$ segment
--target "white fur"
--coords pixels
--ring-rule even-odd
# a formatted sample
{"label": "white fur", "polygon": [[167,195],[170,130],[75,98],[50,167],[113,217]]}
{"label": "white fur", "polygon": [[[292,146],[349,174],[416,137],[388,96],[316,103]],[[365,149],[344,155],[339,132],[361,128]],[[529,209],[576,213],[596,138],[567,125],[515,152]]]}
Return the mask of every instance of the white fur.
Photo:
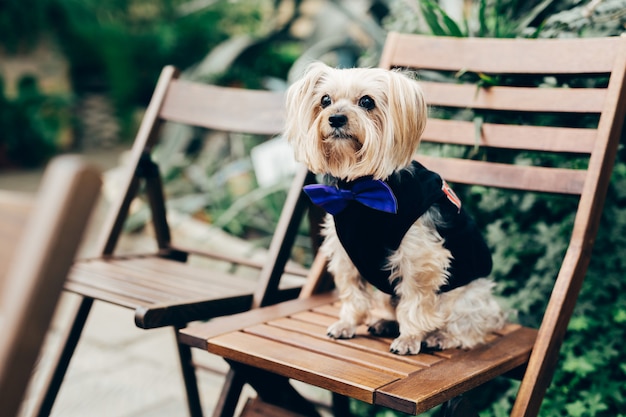
{"label": "white fur", "polygon": [[[287,94],[287,123],[285,134],[294,147],[296,158],[306,163],[311,171],[347,181],[370,175],[377,179],[384,179],[409,164],[418,145],[427,120],[427,107],[418,83],[402,73],[380,69],[333,69],[319,62],[311,65],[303,78],[290,87]],[[391,343],[390,350],[399,354],[418,354],[423,341],[431,347],[448,348],[470,348],[484,342],[487,335],[504,324],[504,315],[492,295],[493,282],[483,278],[448,292],[439,294],[438,289],[447,282],[451,256],[435,227],[438,213],[429,211],[414,223],[404,237],[398,249],[387,258],[390,281],[402,277],[396,288],[398,300],[386,300],[387,316],[398,321],[400,335]],[[329,259],[328,270],[333,274],[342,302],[340,320],[329,327],[328,334],[334,338],[352,338],[360,324],[371,323],[375,291],[359,274],[338,239],[332,217],[328,215],[323,230],[324,240],[320,251]],[[346,125],[333,128],[328,122],[331,115],[346,115]],[[375,101],[375,107],[367,109],[358,104],[365,95]],[[321,104],[325,95],[329,98],[325,106]]]}

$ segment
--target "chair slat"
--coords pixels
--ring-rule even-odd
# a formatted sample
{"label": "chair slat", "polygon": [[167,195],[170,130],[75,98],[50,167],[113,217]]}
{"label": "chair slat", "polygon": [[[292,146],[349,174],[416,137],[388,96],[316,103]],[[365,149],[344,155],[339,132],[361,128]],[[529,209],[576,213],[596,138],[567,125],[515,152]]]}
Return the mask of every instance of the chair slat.
{"label": "chair slat", "polygon": [[[355,350],[334,341],[328,338],[319,338],[307,335],[299,332],[295,332],[268,325],[260,325],[245,329],[245,333],[255,335],[263,338],[280,342],[308,351],[316,352],[325,355],[330,355],[346,362],[354,363],[365,368],[369,368],[402,378],[406,377],[416,369],[415,365],[411,365],[391,357],[383,357],[378,355],[363,351],[355,353]],[[321,333],[324,334],[324,328]]]}
{"label": "chair slat", "polygon": [[[261,270],[264,264],[264,260],[259,260],[246,257],[213,251],[199,249],[183,245],[173,244],[171,248],[179,251],[188,253],[190,255],[196,255],[214,259],[217,261],[223,261],[227,263],[258,269]],[[288,263],[285,267],[285,273],[305,277],[309,274],[307,269],[297,264]]]}
{"label": "chair slat", "polygon": [[116,266],[120,268],[122,272],[127,273],[137,272],[137,279],[141,279],[145,283],[153,282],[157,283],[162,282],[162,284],[157,284],[168,288],[173,287],[182,287],[186,294],[196,291],[217,292],[223,292],[225,288],[234,289],[237,291],[243,291],[249,288],[250,280],[243,277],[233,276],[217,271],[211,270],[211,275],[216,278],[210,280],[206,279],[207,269],[184,263],[164,259],[156,257],[146,257],[142,258],[123,260],[112,260],[108,262],[113,268]]}
{"label": "chair slat", "polygon": [[[73,281],[68,281],[63,288],[67,291],[101,300],[105,300],[108,302],[112,296],[111,292],[93,286],[88,283],[81,283]],[[131,296],[119,293],[115,295],[115,302],[112,303],[119,306],[129,308],[133,308],[137,305],[149,303],[149,301],[144,299],[138,298],[133,295]]]}
{"label": "chair slat", "polygon": [[306,311],[295,314],[291,317],[300,321],[305,322],[311,323],[326,327],[332,324],[337,321],[338,317],[334,317],[321,314],[311,311]]}
{"label": "chair slat", "polygon": [[595,129],[583,128],[579,129],[575,128],[518,125],[510,125],[485,123],[481,126],[480,138],[476,139],[476,125],[472,122],[453,120],[429,119],[425,130],[422,136],[422,141],[427,142],[454,144],[470,146],[484,146],[488,147],[549,152],[563,152],[589,154],[593,149],[596,133]]}
{"label": "chair slat", "polygon": [[481,185],[485,186],[528,191],[579,195],[582,190],[586,176],[586,171],[570,169],[512,165],[462,159],[429,157],[424,155],[418,155],[416,159],[429,169],[438,173],[448,182],[466,184]]}
{"label": "chair slat", "polygon": [[185,288],[178,286],[170,285],[181,277],[176,276],[172,276],[164,272],[152,271],[148,273],[142,273],[141,270],[129,267],[132,263],[125,263],[117,264],[110,262],[99,262],[93,261],[87,264],[77,264],[75,268],[76,275],[72,275],[72,281],[89,283],[89,280],[94,279],[103,280],[103,284],[110,290],[117,293],[132,293],[136,295],[143,295],[151,302],[157,302],[158,300],[175,299],[189,294],[198,289],[194,281],[187,281],[190,288]]}
{"label": "chair slat", "polygon": [[[118,280],[111,279],[108,275],[106,281],[102,283],[98,281],[97,286],[93,286],[97,291],[106,295],[102,300],[107,301],[121,297],[125,299],[129,293],[132,294],[132,298],[139,300],[143,303],[154,303],[159,299],[158,294],[151,290],[142,288],[136,285],[127,284],[122,281],[123,286],[119,286]],[[100,276],[99,274],[86,273],[77,268],[73,268],[69,277],[70,279],[66,285],[66,289],[71,290],[73,284],[79,286],[73,288],[91,288],[95,278],[99,280]],[[135,294],[134,289],[140,291]]]}
{"label": "chair slat", "polygon": [[[375,390],[398,379],[395,376],[366,367],[362,367],[355,364],[295,347],[241,332],[234,332],[210,339],[207,347],[208,351],[226,358],[246,364],[271,370],[276,373],[295,379],[300,379],[306,374],[307,380],[322,388],[358,399],[369,403],[373,403]],[[254,351],[248,354],[249,346],[254,346]],[[360,381],[357,385],[350,381]]]}
{"label": "chair slat", "polygon": [[411,376],[383,387],[376,392],[375,403],[408,413],[416,415],[442,402],[442,398],[451,398],[521,365],[527,361],[537,334],[536,330],[523,327],[505,336],[497,338],[492,342],[466,351],[454,358],[415,373]]}
{"label": "chair slat", "polygon": [[[210,85],[206,85],[180,80],[173,80],[169,86],[159,115],[166,120],[219,130],[271,135],[278,134],[284,126],[284,99],[282,93],[259,90],[238,90]],[[233,112],[239,114],[237,119],[232,117]]]}
{"label": "chair slat", "polygon": [[334,318],[338,318],[340,314],[340,305],[336,304],[329,304],[331,305],[327,305],[321,306],[312,310],[313,311],[317,313],[326,315],[330,316]]}
{"label": "chair slat", "polygon": [[[442,360],[441,358],[433,355],[423,354],[402,356],[391,353],[388,349],[392,339],[390,338],[371,337],[368,333],[366,326],[360,326],[357,330],[357,337],[350,339],[341,339],[335,340],[335,342],[362,351],[368,352],[402,361],[413,365],[419,367],[429,366]],[[308,321],[302,321],[303,312],[291,316],[289,319],[285,318],[269,321],[268,324],[285,330],[306,334],[313,337],[327,339],[326,331],[328,324],[313,323]]]}
{"label": "chair slat", "polygon": [[535,112],[576,113],[598,113],[602,111],[607,90],[599,88],[548,88],[512,87],[498,87],[480,88],[472,84],[455,84],[424,81],[420,83],[429,106],[453,107],[492,110]]}
{"label": "chair slat", "polygon": [[[195,300],[203,296],[207,299],[232,296],[240,294],[251,293],[249,289],[249,281],[244,278],[221,274],[222,278],[215,281],[206,279],[206,271],[186,264],[152,257],[148,258],[103,261],[93,260],[94,261],[76,263],[72,269],[71,282],[77,284],[82,284],[81,289],[87,290],[92,282],[98,282],[97,289],[107,291],[102,299],[117,304],[124,304],[129,294],[133,294],[134,300],[140,300],[144,303],[157,304],[175,300]],[[212,271],[212,276],[220,276],[220,272]],[[158,267],[152,266],[153,261]],[[68,284],[68,290],[73,288]]]}
{"label": "chair slat", "polygon": [[386,48],[380,63],[381,67],[388,67],[392,66],[454,71],[463,70],[488,73],[531,74],[585,74],[606,73],[612,70],[615,57],[619,44],[619,37],[609,40],[598,38],[544,40],[540,41],[528,39],[465,39],[450,37],[440,37],[420,36],[392,33],[388,36]]}
{"label": "chair slat", "polygon": [[278,318],[290,315],[304,310],[308,308],[312,308],[338,300],[338,296],[334,293],[326,293],[301,299],[287,301],[261,309],[256,309],[234,316],[216,318],[210,322],[206,323],[192,323],[186,328],[180,330],[179,336],[183,342],[202,349],[206,349],[206,343],[208,339],[217,336],[236,330],[238,330]]}

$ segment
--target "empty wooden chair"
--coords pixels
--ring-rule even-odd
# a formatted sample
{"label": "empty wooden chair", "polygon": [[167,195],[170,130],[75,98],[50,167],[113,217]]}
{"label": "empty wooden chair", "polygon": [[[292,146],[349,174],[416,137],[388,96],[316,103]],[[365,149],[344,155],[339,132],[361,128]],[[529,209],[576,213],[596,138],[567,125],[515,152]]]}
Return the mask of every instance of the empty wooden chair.
{"label": "empty wooden chair", "polygon": [[[317,291],[324,275],[324,259],[317,259],[301,298],[265,308],[191,326],[181,331],[181,341],[221,356],[233,365],[216,415],[231,415],[238,386],[233,381],[249,381],[263,400],[301,412],[301,400],[276,397],[264,387],[263,381],[272,381],[272,390],[279,390],[280,377],[296,379],[346,396],[415,415],[445,402],[444,415],[470,416],[466,402],[456,401],[457,396],[502,374],[521,376],[521,384],[511,416],[536,416],[557,364],[558,353],[589,262],[620,137],[626,106],[626,37],[554,40],[445,38],[390,33],[379,64],[385,68],[409,68],[417,71],[427,100],[432,109],[417,159],[430,169],[441,174],[449,183],[507,190],[517,193],[553,194],[555,198],[574,199],[575,218],[569,243],[553,285],[552,294],[538,329],[512,324],[493,334],[487,344],[468,350],[453,349],[401,357],[388,352],[391,339],[372,337],[364,326],[353,339],[333,340],[326,337],[326,327],[337,319],[340,301],[334,292]],[[544,77],[567,81],[569,88],[539,86]],[[577,78],[604,76],[609,82],[593,86]],[[581,118],[596,120],[595,127],[576,125]],[[450,114],[469,113],[467,119],[450,119]],[[555,167],[555,154],[567,162]],[[544,126],[547,120],[558,120],[554,126]],[[575,121],[572,126],[563,127],[567,121]],[[511,157],[525,153],[526,157]]]}
{"label": "empty wooden chair", "polygon": [[51,162],[45,173],[36,198],[30,195],[0,190],[0,327],[3,333],[0,343],[0,408],[2,415],[13,416],[17,414],[38,355],[63,287],[66,277],[74,258],[101,184],[99,171],[74,157],[59,157]]}
{"label": "empty wooden chair", "polygon": [[[220,87],[178,79],[179,72],[171,66],[163,70],[124,168],[126,174],[119,194],[111,204],[110,213],[102,228],[102,237],[99,247],[99,257],[78,262],[73,267],[64,289],[81,295],[83,299],[45,394],[41,398],[37,407],[41,416],[49,414],[94,300],[98,300],[135,310],[136,325],[144,329],[166,327],[181,328],[191,321],[242,312],[251,307],[255,287],[248,278],[191,264],[185,261],[191,256],[207,257],[258,269],[262,288],[275,288],[267,293],[266,303],[297,296],[301,284],[296,283],[278,288],[278,280],[290,255],[291,244],[294,240],[304,206],[296,204],[299,190],[295,190],[295,198],[288,196],[266,258],[261,262],[216,251],[212,252],[178,246],[171,236],[160,169],[153,156],[154,148],[172,138],[161,134],[162,124],[171,123],[226,132],[272,136],[281,131],[284,119],[283,93]],[[137,255],[118,254],[115,250],[132,201],[139,195],[145,196],[150,208],[157,252]],[[187,391],[190,412],[194,417],[202,414],[190,349],[184,345],[179,345],[180,360]],[[303,268],[290,267],[289,272],[296,275],[307,275]]]}

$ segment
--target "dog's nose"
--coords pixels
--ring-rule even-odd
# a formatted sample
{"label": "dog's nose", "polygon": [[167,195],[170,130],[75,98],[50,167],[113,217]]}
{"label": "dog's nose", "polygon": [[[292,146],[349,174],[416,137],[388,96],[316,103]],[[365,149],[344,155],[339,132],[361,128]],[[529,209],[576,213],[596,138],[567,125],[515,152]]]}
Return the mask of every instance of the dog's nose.
{"label": "dog's nose", "polygon": [[329,117],[329,122],[330,126],[334,128],[338,128],[344,126],[347,122],[347,116],[346,116],[342,114],[334,114],[330,116]]}

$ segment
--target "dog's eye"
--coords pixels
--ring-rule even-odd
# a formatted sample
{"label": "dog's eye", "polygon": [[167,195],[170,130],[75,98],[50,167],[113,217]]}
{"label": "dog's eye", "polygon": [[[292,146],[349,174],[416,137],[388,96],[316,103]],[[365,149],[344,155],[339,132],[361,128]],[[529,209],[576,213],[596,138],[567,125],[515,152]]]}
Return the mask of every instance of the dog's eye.
{"label": "dog's eye", "polygon": [[373,99],[369,96],[368,97],[367,95],[360,98],[358,104],[361,107],[367,110],[371,110],[375,107],[375,103]]}
{"label": "dog's eye", "polygon": [[331,105],[332,103],[332,101],[329,95],[324,95],[321,99],[320,105],[321,103],[322,108],[325,108]]}

